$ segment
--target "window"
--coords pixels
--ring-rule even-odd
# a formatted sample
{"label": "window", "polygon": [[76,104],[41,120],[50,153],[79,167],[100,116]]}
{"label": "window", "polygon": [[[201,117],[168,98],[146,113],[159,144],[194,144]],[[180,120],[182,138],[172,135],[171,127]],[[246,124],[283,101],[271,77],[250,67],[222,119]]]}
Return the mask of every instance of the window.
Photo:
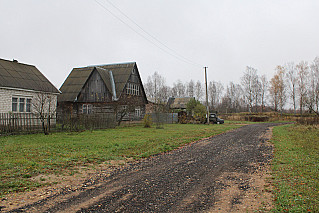
{"label": "window", "polygon": [[140,107],[136,107],[135,110],[135,115],[136,117],[140,117],[141,115],[141,111]]}
{"label": "window", "polygon": [[25,110],[25,98],[19,98],[19,112],[24,112]]}
{"label": "window", "polygon": [[91,109],[93,109],[93,105],[91,104],[83,104],[82,107],[82,113],[85,114],[92,114],[93,110]]}
{"label": "window", "polygon": [[137,95],[138,97],[139,93],[139,85],[134,84],[130,83],[127,83],[126,92],[128,94],[133,95]]}
{"label": "window", "polygon": [[27,99],[26,104],[26,112],[31,112],[31,99]]}
{"label": "window", "polygon": [[32,99],[30,99],[32,98],[12,97],[12,112],[31,112],[31,103]]}
{"label": "window", "polygon": [[17,112],[18,100],[18,98],[13,97],[12,100],[12,112]]}
{"label": "window", "polygon": [[91,114],[93,110],[92,111],[93,106],[90,104],[88,104],[87,110],[88,114]]}

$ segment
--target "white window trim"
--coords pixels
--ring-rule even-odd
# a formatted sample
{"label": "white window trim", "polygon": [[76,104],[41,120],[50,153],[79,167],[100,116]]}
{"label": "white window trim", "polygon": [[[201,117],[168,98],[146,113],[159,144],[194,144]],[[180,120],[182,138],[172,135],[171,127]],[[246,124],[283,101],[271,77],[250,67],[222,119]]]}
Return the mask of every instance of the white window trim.
{"label": "white window trim", "polygon": [[[11,99],[11,108],[12,112],[17,113],[31,113],[32,111],[32,96],[27,96],[13,95]],[[16,107],[16,111],[13,110],[13,98],[16,98],[17,100],[16,105],[17,103]],[[23,111],[20,110],[21,99],[24,99],[23,106]],[[30,110],[31,111],[27,111],[28,100],[30,100],[30,106],[29,104]]]}
{"label": "white window trim", "polygon": [[91,104],[82,104],[82,114],[92,114],[93,112],[93,105]]}
{"label": "white window trim", "polygon": [[138,96],[140,95],[140,86],[136,84],[131,83],[127,83],[126,92],[126,94]]}
{"label": "white window trim", "polygon": [[141,107],[137,106],[139,107],[135,107],[135,115],[136,117],[140,117],[141,115]]}

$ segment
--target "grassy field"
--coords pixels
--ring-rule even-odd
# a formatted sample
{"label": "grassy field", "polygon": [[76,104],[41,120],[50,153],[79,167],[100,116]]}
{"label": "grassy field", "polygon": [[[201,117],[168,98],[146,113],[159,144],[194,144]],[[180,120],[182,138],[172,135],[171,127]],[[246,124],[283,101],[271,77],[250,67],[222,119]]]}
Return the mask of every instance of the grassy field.
{"label": "grassy field", "polygon": [[241,126],[235,124],[213,125],[188,125],[173,124],[169,125],[165,125],[164,129],[148,128],[143,128],[142,126],[124,127],[103,130],[67,133],[54,133],[50,135],[46,135],[40,134],[0,137],[0,196],[13,192],[29,190],[43,185],[30,179],[40,174],[59,174],[68,173],[78,166],[90,164],[99,164],[109,160],[115,160],[129,158],[133,158],[137,159],[172,150],[182,145],[207,137],[222,133]]}
{"label": "grassy field", "polygon": [[313,126],[290,125],[284,126],[275,127],[273,133],[274,135],[272,140],[275,146],[274,158],[272,167],[274,180],[273,181],[274,185],[276,212],[319,212],[319,127]]}

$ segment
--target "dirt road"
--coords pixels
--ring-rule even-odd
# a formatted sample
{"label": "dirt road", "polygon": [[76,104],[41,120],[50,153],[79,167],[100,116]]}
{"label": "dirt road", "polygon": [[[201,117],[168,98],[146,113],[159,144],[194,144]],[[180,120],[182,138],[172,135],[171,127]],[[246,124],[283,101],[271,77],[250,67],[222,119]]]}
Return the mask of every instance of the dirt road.
{"label": "dirt road", "polygon": [[272,147],[267,142],[267,129],[275,124],[257,124],[245,126],[230,132],[196,142],[167,154],[160,155],[128,165],[124,168],[116,171],[110,176],[101,176],[95,179],[89,179],[79,190],[65,190],[61,193],[12,211],[17,212],[23,211],[30,212],[233,212],[242,212],[271,207],[271,194],[264,189],[265,181],[265,175],[267,175],[267,165],[272,156]]}

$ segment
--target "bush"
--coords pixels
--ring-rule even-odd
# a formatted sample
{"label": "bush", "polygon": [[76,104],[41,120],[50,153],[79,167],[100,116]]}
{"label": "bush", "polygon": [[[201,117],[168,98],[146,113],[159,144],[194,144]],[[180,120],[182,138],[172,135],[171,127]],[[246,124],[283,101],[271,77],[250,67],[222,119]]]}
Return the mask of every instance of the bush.
{"label": "bush", "polygon": [[192,99],[187,103],[187,107],[186,109],[188,113],[189,117],[193,117],[193,121],[190,120],[192,119],[188,119],[188,122],[190,122],[194,123],[194,120],[197,123],[205,123],[206,107],[198,101],[194,99]]}
{"label": "bush", "polygon": [[150,114],[145,114],[145,115],[143,119],[144,128],[150,128],[152,124],[152,118]]}
{"label": "bush", "polygon": [[258,115],[247,115],[249,116],[245,116],[245,120],[247,121],[258,122],[265,122],[269,120],[269,117],[268,116]]}
{"label": "bush", "polygon": [[201,123],[204,123],[205,121],[206,110],[205,106],[201,104],[197,104],[194,109],[194,118]]}
{"label": "bush", "polygon": [[319,118],[318,116],[316,117],[302,117],[297,119],[297,123],[304,125],[318,125],[319,123]]}

